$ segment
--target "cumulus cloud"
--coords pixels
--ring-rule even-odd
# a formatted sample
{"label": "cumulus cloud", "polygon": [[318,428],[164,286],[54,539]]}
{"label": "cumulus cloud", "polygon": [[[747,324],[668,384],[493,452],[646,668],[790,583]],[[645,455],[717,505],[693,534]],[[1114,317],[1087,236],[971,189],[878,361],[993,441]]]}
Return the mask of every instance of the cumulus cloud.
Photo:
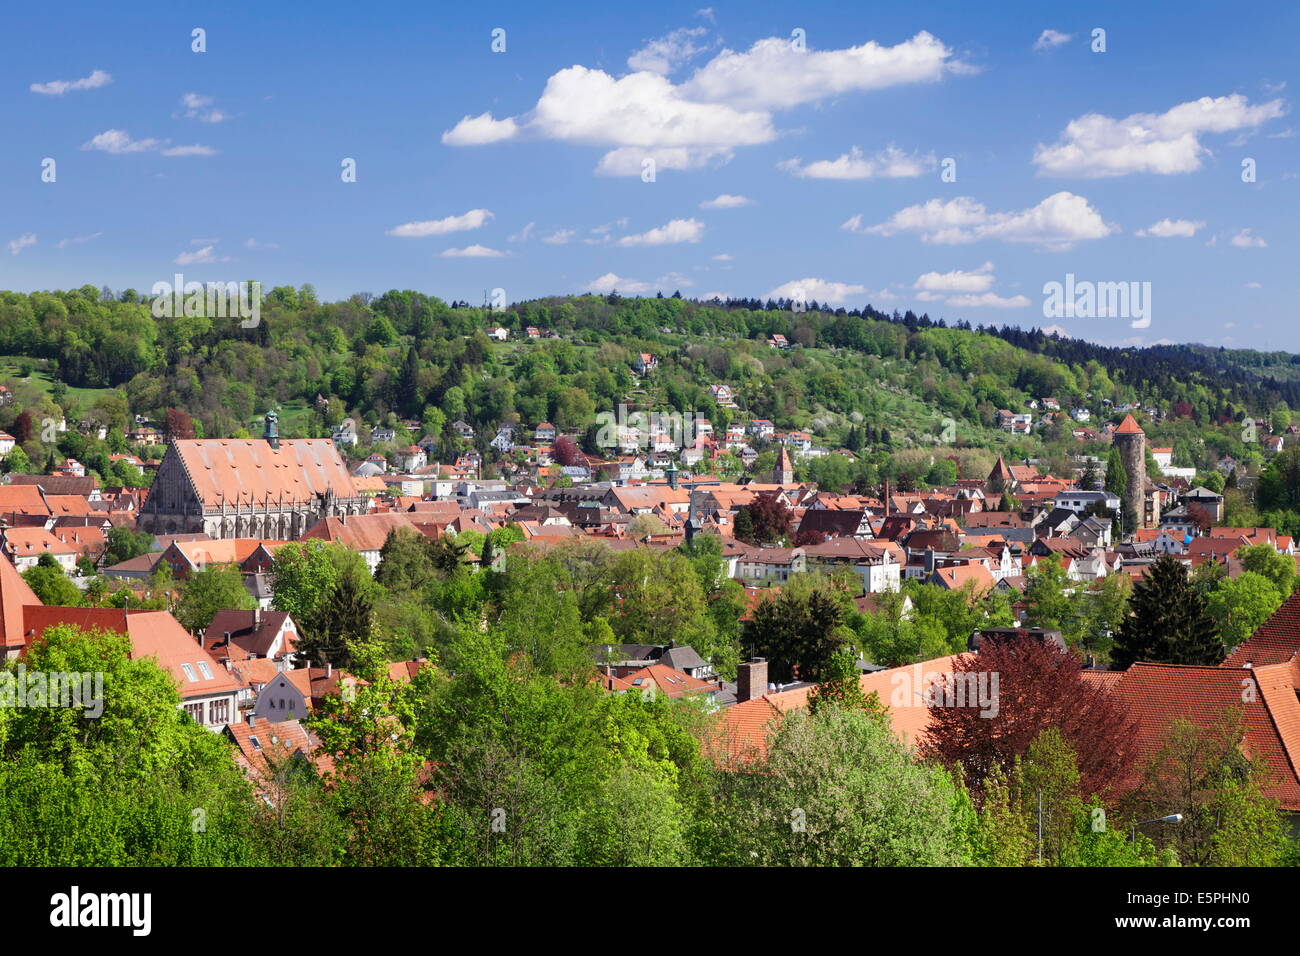
{"label": "cumulus cloud", "polygon": [[575,235],[575,230],[569,229],[560,229],[542,238],[542,242],[553,245],[564,245],[571,241]]}
{"label": "cumulus cloud", "polygon": [[67,92],[99,88],[108,85],[112,80],[111,75],[103,70],[96,69],[86,77],[73,81],[64,81],[58,80],[45,83],[32,83],[29,88],[33,92],[45,95],[61,96]]}
{"label": "cumulus cloud", "polygon": [[442,134],[441,140],[443,144],[453,146],[481,145],[513,139],[518,134],[518,128],[514,119],[510,118],[499,120],[494,119],[489,111],[475,117],[465,116],[456,126]]}
{"label": "cumulus cloud", "polygon": [[37,244],[37,236],[33,233],[25,233],[17,238],[8,242],[8,248],[11,255],[17,255],[25,248]]}
{"label": "cumulus cloud", "polygon": [[954,296],[947,299],[948,305],[959,307],[993,307],[1004,308],[1025,307],[1030,305],[1030,300],[1021,294],[1007,298],[1002,297],[992,292],[986,292],[978,294],[966,294]]}
{"label": "cumulus cloud", "polygon": [[852,296],[860,296],[868,291],[864,285],[845,283],[810,277],[784,283],[766,293],[766,298],[775,299],[789,299],[806,302],[826,302],[836,304],[845,302]]}
{"label": "cumulus cloud", "polygon": [[1252,129],[1287,112],[1281,99],[1252,106],[1241,93],[1216,98],[1204,97],[1172,107],[1163,114],[1137,113],[1118,120],[1095,112],[1070,121],[1055,145],[1038,145],[1033,159],[1041,175],[1098,178],[1139,173],[1172,174],[1192,172],[1201,168],[1201,156],[1209,151],[1199,140],[1202,135]]}
{"label": "cumulus cloud", "polygon": [[674,219],[664,225],[642,233],[621,237],[616,243],[621,246],[655,246],[686,242],[693,243],[700,241],[704,230],[704,223],[693,219]]}
{"label": "cumulus cloud", "polygon": [[874,178],[902,178],[919,176],[935,166],[936,160],[932,154],[924,157],[909,155],[892,145],[870,157],[866,157],[856,145],[850,151],[833,160],[821,160],[803,164],[798,157],[777,163],[778,168],[800,178],[852,180]]}
{"label": "cumulus cloud", "polygon": [[742,195],[735,195],[723,193],[713,199],[702,201],[699,205],[702,209],[726,209],[737,208],[754,204],[754,200]]}
{"label": "cumulus cloud", "polygon": [[1249,228],[1245,228],[1240,230],[1231,237],[1230,244],[1235,247],[1248,248],[1265,248],[1268,244],[1263,238],[1253,235],[1253,230]]}
{"label": "cumulus cloud", "polygon": [[186,118],[195,119],[203,122],[216,124],[231,119],[230,115],[213,106],[213,97],[190,92],[182,95],[181,101],[185,109],[181,115]]}
{"label": "cumulus cloud", "polygon": [[149,138],[141,140],[133,140],[125,131],[117,129],[109,129],[95,136],[80,148],[84,150],[97,150],[115,154],[150,151],[160,148],[163,144],[160,140]]}
{"label": "cumulus cloud", "polygon": [[777,134],[771,113],[834,96],[918,82],[936,82],[948,73],[968,70],[940,40],[924,32],[890,47],[871,42],[847,49],[796,52],[787,37],[760,40],[744,53],[724,49],[681,84],[672,83],[659,68],[673,68],[672,58],[686,50],[679,35],[670,57],[664,48],[647,48],[634,55],[642,68],[621,78],[576,64],[550,76],[534,108],[518,117],[495,118],[490,112],[465,117],[441,137],[444,144],[454,146],[476,145],[528,137],[609,148],[596,167],[597,174],[615,176],[640,175],[646,158],[654,159],[657,170],[693,170],[730,161],[735,148],[771,142]]}
{"label": "cumulus cloud", "polygon": [[462,248],[449,248],[440,253],[440,257],[453,258],[496,258],[503,257],[507,253],[479,244],[473,244]]}
{"label": "cumulus cloud", "polygon": [[936,244],[958,244],[990,239],[1008,242],[1037,244],[1054,251],[1066,249],[1078,241],[1105,237],[1117,230],[1107,224],[1085,198],[1063,190],[1046,198],[1035,206],[1013,212],[989,212],[984,205],[969,197],[959,197],[946,201],[936,199],[904,208],[884,222],[874,226],[863,228],[861,216],[852,217],[841,228],[845,230],[885,236],[907,233],[917,234],[924,242]]}
{"label": "cumulus cloud", "polygon": [[212,264],[232,261],[229,257],[219,256],[215,254],[215,245],[208,245],[191,252],[182,252],[173,260],[175,264],[182,265],[205,264]]}
{"label": "cumulus cloud", "polygon": [[399,225],[387,231],[387,235],[405,238],[419,238],[481,228],[495,216],[490,210],[480,208],[471,210],[459,216],[449,216],[437,220],[413,221]]}
{"label": "cumulus cloud", "polygon": [[593,280],[584,287],[583,291],[601,294],[607,294],[614,291],[633,295],[652,290],[652,284],[619,276],[611,271]]}
{"label": "cumulus cloud", "polygon": [[621,147],[610,151],[602,156],[594,170],[597,175],[608,176],[639,176],[648,168],[653,168],[655,172],[673,170],[689,170],[713,167],[725,164],[733,157],[734,151],[727,147],[663,147],[659,148]]}
{"label": "cumulus cloud", "polygon": [[154,138],[135,140],[125,131],[118,129],[109,129],[95,136],[80,147],[84,150],[96,150],[114,154],[122,154],[158,151],[165,156],[172,157],[201,155],[206,156],[214,155],[217,151],[211,147],[199,144],[184,146],[167,147],[169,140],[161,140]]}
{"label": "cumulus cloud", "polygon": [[930,272],[920,275],[912,287],[926,292],[948,292],[975,293],[989,291],[995,282],[993,262],[986,262],[977,269],[970,271],[956,270],[944,273]]}
{"label": "cumulus cloud", "polygon": [[629,69],[636,71],[646,71],[663,75],[671,73],[713,45],[700,42],[709,32],[703,27],[677,29],[661,37],[648,41],[645,46],[631,55],[627,61]]}
{"label": "cumulus cloud", "polygon": [[1142,237],[1153,237],[1164,238],[1175,237],[1190,238],[1194,236],[1198,230],[1205,226],[1205,221],[1176,220],[1165,218],[1142,230],[1138,230],[1136,235]]}
{"label": "cumulus cloud", "polygon": [[891,47],[873,41],[844,49],[820,51],[795,50],[788,37],[772,37],[757,41],[747,52],[724,50],[697,71],[683,87],[684,95],[702,102],[727,103],[738,108],[785,109],[847,93],[868,91],[906,84],[938,81],[947,73],[969,69],[953,58],[953,52],[932,34],[924,31]]}
{"label": "cumulus cloud", "polygon": [[1048,28],[1043,31],[1033,45],[1034,51],[1041,52],[1049,50],[1066,43],[1072,39],[1072,35]]}

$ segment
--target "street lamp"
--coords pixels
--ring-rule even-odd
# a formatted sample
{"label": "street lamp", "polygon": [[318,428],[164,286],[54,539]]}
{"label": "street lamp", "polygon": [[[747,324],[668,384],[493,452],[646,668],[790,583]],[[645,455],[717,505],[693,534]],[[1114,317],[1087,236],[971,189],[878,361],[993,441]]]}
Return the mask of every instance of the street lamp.
{"label": "street lamp", "polygon": [[1144,825],[1152,823],[1159,823],[1180,824],[1184,818],[1181,813],[1174,813],[1174,814],[1142,821],[1135,822],[1132,826],[1131,831],[1131,842],[1135,842],[1136,836],[1137,828]]}

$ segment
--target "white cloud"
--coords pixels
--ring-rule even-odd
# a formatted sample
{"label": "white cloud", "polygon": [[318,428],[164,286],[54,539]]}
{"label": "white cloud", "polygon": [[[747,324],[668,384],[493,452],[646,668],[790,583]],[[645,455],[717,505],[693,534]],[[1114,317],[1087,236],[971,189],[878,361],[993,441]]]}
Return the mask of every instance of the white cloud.
{"label": "white cloud", "polygon": [[1040,52],[1048,50],[1069,42],[1073,36],[1050,28],[1044,30],[1035,42],[1033,46],[1034,51]]}
{"label": "white cloud", "polygon": [[1255,281],[1245,283],[1245,288],[1254,289],[1258,289],[1262,288],[1262,283]]}
{"label": "white cloud", "polygon": [[1252,234],[1253,230],[1249,228],[1245,228],[1240,230],[1231,237],[1230,244],[1235,247],[1248,248],[1265,248],[1268,244],[1265,240]]}
{"label": "white cloud", "polygon": [[505,256],[505,252],[493,249],[480,244],[474,244],[461,248],[449,248],[440,253],[440,257],[455,258],[497,258]]}
{"label": "white cloud", "polygon": [[33,233],[26,233],[8,243],[8,248],[11,255],[17,255],[25,248],[37,244],[37,236]]}
{"label": "white cloud", "polygon": [[703,209],[726,209],[737,208],[754,204],[754,200],[742,195],[735,195],[723,193],[711,200],[702,201],[698,206]]}
{"label": "white cloud", "polygon": [[1199,141],[1200,135],[1254,128],[1287,112],[1281,99],[1251,106],[1243,95],[1235,94],[1217,98],[1205,97],[1178,105],[1161,114],[1139,113],[1120,119],[1092,113],[1071,121],[1056,144],[1050,146],[1038,145],[1033,159],[1041,175],[1095,178],[1146,172],[1165,175],[1191,172],[1201,168],[1201,155],[1209,151]]}
{"label": "white cloud", "polygon": [[764,298],[777,299],[792,299],[807,302],[816,302],[841,303],[853,296],[861,295],[867,292],[866,286],[837,282],[819,278],[805,278],[784,283],[769,291]]}
{"label": "white cloud", "polygon": [[633,295],[649,291],[653,288],[652,284],[624,277],[620,277],[613,272],[609,272],[593,280],[584,287],[583,291],[601,294],[607,294],[614,291]]}
{"label": "white cloud", "polygon": [[157,149],[162,145],[161,141],[151,138],[140,140],[133,140],[125,131],[117,129],[109,129],[95,136],[80,148],[84,150],[98,150],[114,154],[119,154],[149,151]]}
{"label": "white cloud", "polygon": [[[466,117],[442,135],[442,143],[453,146],[475,145],[527,137],[609,147],[595,169],[600,175],[640,175],[644,159],[653,157],[658,170],[697,169],[729,161],[735,148],[770,142],[776,137],[771,112],[848,93],[941,79],[946,73],[967,70],[939,40],[924,32],[888,48],[873,42],[841,50],[795,52],[788,38],[776,37],[758,41],[746,52],[723,50],[680,85],[646,68],[617,79],[601,70],[574,65],[552,74],[533,109],[516,117],[495,118],[490,112]],[[673,66],[665,52],[646,49],[643,66]]]}
{"label": "white cloud", "polygon": [[947,301],[948,305],[959,307],[995,307],[1002,308],[1025,307],[1030,305],[1030,300],[1021,294],[1008,298],[1001,297],[992,292],[985,292],[980,294],[966,294],[950,297]]}
{"label": "white cloud", "polygon": [[437,220],[415,221],[402,224],[387,231],[387,235],[405,238],[420,238],[480,228],[493,218],[494,214],[488,210],[479,208],[471,210],[461,216],[450,216]]}
{"label": "white cloud", "polygon": [[575,235],[575,230],[569,229],[559,229],[542,239],[542,242],[553,245],[564,245],[571,241]]}
{"label": "white cloud", "polygon": [[715,291],[704,293],[698,297],[700,301],[709,301],[716,299],[724,302],[732,298],[732,294],[728,292]]}
{"label": "white cloud", "polygon": [[716,261],[729,262],[734,260],[734,256],[726,253],[722,253],[712,257],[712,259]]}
{"label": "white cloud", "polygon": [[79,245],[87,243],[101,237],[104,233],[101,231],[86,236],[72,237],[61,239],[55,243],[56,248],[62,249],[71,246]]}
{"label": "white cloud", "polygon": [[1137,231],[1136,235],[1140,237],[1148,237],[1168,238],[1173,237],[1190,238],[1194,236],[1197,231],[1205,226],[1205,221],[1175,220],[1165,218],[1153,224],[1146,229]]}
{"label": "white cloud", "polygon": [[1083,197],[1062,190],[1025,210],[993,213],[970,197],[959,197],[946,201],[935,199],[902,209],[885,222],[863,229],[861,217],[856,216],[844,223],[841,229],[885,236],[915,232],[924,242],[936,244],[957,244],[995,238],[1007,242],[1038,244],[1055,251],[1069,248],[1075,241],[1102,238],[1116,230],[1104,222],[1099,214]]}
{"label": "white cloud", "polygon": [[596,174],[604,176],[640,176],[648,167],[647,160],[652,160],[655,172],[673,170],[687,170],[707,168],[724,164],[733,157],[734,151],[727,147],[665,147],[655,148],[633,147],[621,147],[604,154],[594,170]]}
{"label": "white cloud", "polygon": [[627,61],[629,69],[636,71],[646,71],[663,75],[671,73],[699,54],[709,49],[711,45],[697,44],[697,40],[707,35],[708,31],[705,27],[680,28],[658,38],[648,41],[645,46],[631,55]]}
{"label": "white cloud", "polygon": [[96,150],[114,154],[160,151],[162,155],[170,157],[202,155],[207,156],[214,155],[217,151],[210,146],[198,145],[167,147],[168,140],[160,140],[153,137],[134,141],[126,131],[118,129],[109,129],[97,135],[80,147],[84,150]]}
{"label": "white cloud", "polygon": [[32,83],[29,88],[33,92],[46,95],[60,96],[69,91],[73,91],[100,88],[109,84],[112,80],[111,74],[97,69],[92,71],[87,77],[73,81],[53,81],[46,83]]}
{"label": "white cloud", "polygon": [[1070,332],[1062,326],[1056,324],[1044,327],[1041,331],[1048,335],[1057,335],[1063,338],[1067,338],[1072,337]]}
{"label": "white cloud", "polygon": [[662,245],[686,242],[694,243],[701,240],[704,229],[704,223],[693,219],[674,219],[664,225],[640,234],[631,235],[620,238],[616,243],[621,246]]}
{"label": "white cloud", "polygon": [[210,264],[232,261],[229,257],[217,256],[213,245],[208,245],[192,252],[182,252],[173,260],[175,264],[181,265]]}
{"label": "white cloud", "polygon": [[943,292],[976,293],[985,292],[991,289],[995,281],[993,262],[986,262],[976,270],[970,271],[955,270],[947,273],[930,272],[920,275],[913,285],[914,289],[930,293]]}
{"label": "white cloud", "polygon": [[475,117],[465,116],[456,126],[442,134],[441,141],[444,145],[457,146],[480,145],[514,139],[518,132],[518,127],[514,119],[508,118],[501,120],[494,119],[489,111]]}
{"label": "white cloud", "polygon": [[535,222],[530,221],[518,232],[508,237],[508,242],[524,242],[529,240],[535,227]]}
{"label": "white cloud", "polygon": [[855,47],[826,51],[795,50],[788,37],[773,37],[757,41],[746,53],[725,49],[694,74],[681,90],[688,97],[702,102],[727,103],[737,108],[786,109],[847,93],[873,90],[911,83],[936,82],[949,72],[960,72],[969,68],[953,59],[952,51],[934,36],[924,31],[891,47],[871,41]]}
{"label": "white cloud", "polygon": [[275,243],[265,242],[260,242],[253,238],[250,238],[245,241],[244,246],[249,249],[255,250],[260,249],[278,249],[279,245]]}
{"label": "white cloud", "polygon": [[212,123],[219,123],[231,118],[230,114],[222,112],[219,108],[211,107],[214,101],[212,97],[191,92],[183,94],[181,101],[186,110],[182,115],[186,118],[196,119],[201,122]]}
{"label": "white cloud", "polygon": [[872,157],[865,157],[860,148],[854,145],[850,151],[834,160],[823,160],[802,164],[798,157],[777,163],[777,167],[799,178],[832,179],[849,180],[875,178],[893,178],[916,177],[933,168],[936,161],[933,155],[921,157],[909,155],[891,145]]}

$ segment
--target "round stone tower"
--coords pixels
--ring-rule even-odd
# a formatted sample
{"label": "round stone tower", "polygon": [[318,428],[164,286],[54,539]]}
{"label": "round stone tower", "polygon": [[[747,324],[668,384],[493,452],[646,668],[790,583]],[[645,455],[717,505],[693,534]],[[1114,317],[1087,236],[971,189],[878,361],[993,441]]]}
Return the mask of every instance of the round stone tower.
{"label": "round stone tower", "polygon": [[1121,504],[1124,514],[1133,516],[1132,526],[1126,519],[1124,531],[1130,533],[1145,526],[1145,510],[1144,505],[1146,478],[1145,453],[1145,434],[1130,413],[1123,420],[1113,435],[1113,443],[1120,453],[1127,479],[1125,491]]}

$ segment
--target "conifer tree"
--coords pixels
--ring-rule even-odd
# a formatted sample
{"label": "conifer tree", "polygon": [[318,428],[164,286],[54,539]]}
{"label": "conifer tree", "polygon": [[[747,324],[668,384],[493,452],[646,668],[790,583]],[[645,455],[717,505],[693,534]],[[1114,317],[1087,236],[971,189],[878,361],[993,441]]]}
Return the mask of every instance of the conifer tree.
{"label": "conifer tree", "polygon": [[1214,620],[1207,613],[1205,597],[1194,585],[1185,566],[1172,556],[1164,555],[1151,565],[1145,578],[1135,585],[1130,600],[1130,613],[1120,626],[1111,654],[1112,668],[1123,670],[1136,661],[1190,665],[1216,665],[1222,661],[1225,652],[1217,636]]}

